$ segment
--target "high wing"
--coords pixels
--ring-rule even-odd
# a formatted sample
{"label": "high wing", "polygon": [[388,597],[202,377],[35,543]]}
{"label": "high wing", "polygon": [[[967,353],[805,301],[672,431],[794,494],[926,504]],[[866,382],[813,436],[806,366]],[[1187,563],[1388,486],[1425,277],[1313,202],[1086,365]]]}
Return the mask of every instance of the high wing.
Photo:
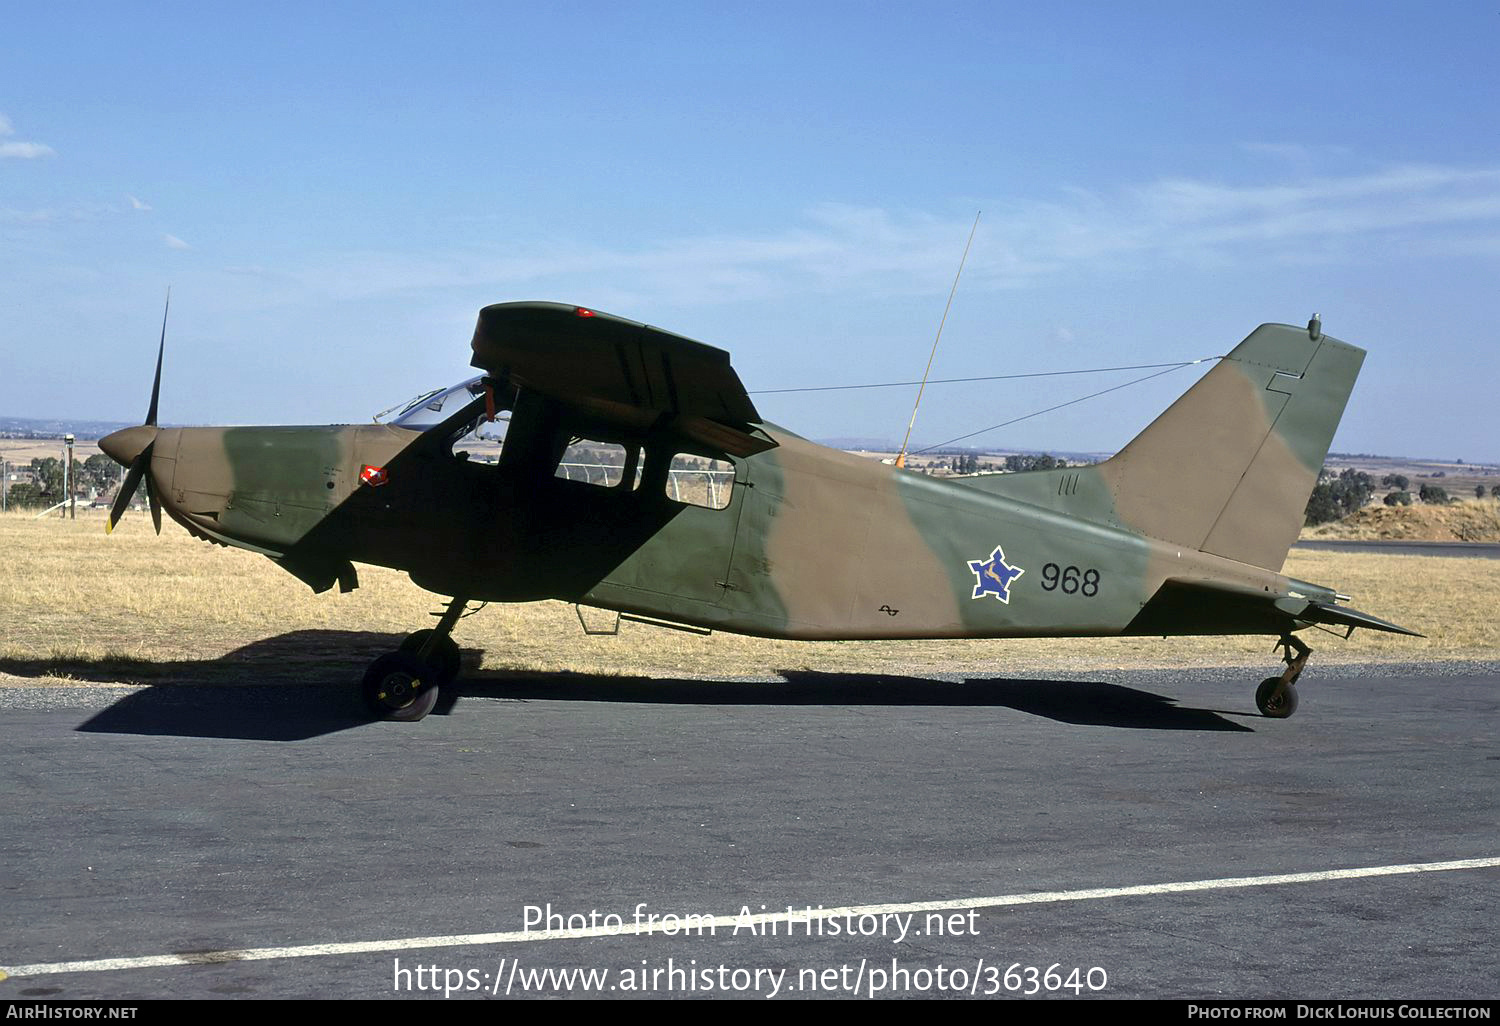
{"label": "high wing", "polygon": [[648,325],[582,307],[546,302],[516,302],[491,305],[481,310],[472,343],[472,365],[488,372],[495,379],[543,394],[596,419],[640,431],[661,430],[673,432],[709,448],[744,457],[773,448],[778,443],[752,430],[761,420],[725,351]]}

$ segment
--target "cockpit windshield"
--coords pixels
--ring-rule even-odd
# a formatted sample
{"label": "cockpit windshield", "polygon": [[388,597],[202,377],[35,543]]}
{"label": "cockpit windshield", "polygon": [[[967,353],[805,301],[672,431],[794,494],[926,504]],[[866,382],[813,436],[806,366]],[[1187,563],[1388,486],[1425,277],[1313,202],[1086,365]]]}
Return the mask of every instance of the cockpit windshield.
{"label": "cockpit windshield", "polygon": [[[484,376],[478,376],[444,389],[437,389],[422,393],[375,416],[377,422],[417,431],[427,430],[457,413],[484,393]],[[479,417],[476,429],[469,432],[463,437],[499,441],[504,439],[510,411],[499,410],[493,423]]]}

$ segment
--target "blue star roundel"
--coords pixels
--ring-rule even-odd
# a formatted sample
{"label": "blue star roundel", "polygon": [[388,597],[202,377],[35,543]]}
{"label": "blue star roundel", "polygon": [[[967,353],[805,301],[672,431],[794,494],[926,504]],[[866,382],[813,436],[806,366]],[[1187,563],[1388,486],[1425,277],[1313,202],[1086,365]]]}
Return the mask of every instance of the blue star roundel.
{"label": "blue star roundel", "polygon": [[1005,560],[1002,547],[997,545],[987,560],[969,561],[967,565],[977,578],[971,599],[979,599],[986,595],[992,596],[1001,602],[1009,604],[1009,588],[1014,581],[1025,572],[1023,568],[1008,564]]}

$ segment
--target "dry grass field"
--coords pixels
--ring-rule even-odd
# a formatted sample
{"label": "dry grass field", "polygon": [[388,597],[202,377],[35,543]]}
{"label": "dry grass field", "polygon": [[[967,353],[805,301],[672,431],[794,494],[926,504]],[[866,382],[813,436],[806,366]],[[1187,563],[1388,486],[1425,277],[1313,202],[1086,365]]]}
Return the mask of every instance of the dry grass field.
{"label": "dry grass field", "polygon": [[[262,557],[196,541],[171,522],[154,538],[148,516],[131,515],[111,537],[104,534],[102,513],[93,512],[73,522],[11,514],[0,518],[0,681],[191,683],[346,682],[356,680],[366,661],[430,619],[440,600],[393,571],[361,566],[361,588],[351,594],[315,594]],[[618,637],[584,637],[572,606],[549,602],[490,606],[458,626],[454,637],[466,651],[470,667],[496,672],[569,671],[602,674],[716,677],[767,676],[786,669],[872,673],[1079,673],[1104,669],[1166,666],[1277,665],[1268,638],[1099,639],[1006,641],[790,643],[715,634],[707,638],[625,622]],[[1425,632],[1425,640],[1359,632],[1349,641],[1307,632],[1319,663],[1500,659],[1500,561],[1389,555],[1294,552],[1286,572],[1351,593],[1358,608]],[[590,622],[613,618],[596,610]]]}

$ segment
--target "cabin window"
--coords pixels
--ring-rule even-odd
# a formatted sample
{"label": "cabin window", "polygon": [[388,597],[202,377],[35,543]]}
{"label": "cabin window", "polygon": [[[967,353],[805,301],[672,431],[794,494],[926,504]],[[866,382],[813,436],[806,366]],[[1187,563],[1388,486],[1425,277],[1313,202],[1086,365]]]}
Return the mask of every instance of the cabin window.
{"label": "cabin window", "polygon": [[673,457],[665,485],[666,496],[675,501],[711,509],[724,509],[730,505],[736,469],[731,461],[678,453]]}
{"label": "cabin window", "polygon": [[605,488],[617,488],[623,491],[633,491],[638,487],[642,474],[639,447],[584,438],[574,438],[565,450],[554,475],[563,479],[583,482]]}

